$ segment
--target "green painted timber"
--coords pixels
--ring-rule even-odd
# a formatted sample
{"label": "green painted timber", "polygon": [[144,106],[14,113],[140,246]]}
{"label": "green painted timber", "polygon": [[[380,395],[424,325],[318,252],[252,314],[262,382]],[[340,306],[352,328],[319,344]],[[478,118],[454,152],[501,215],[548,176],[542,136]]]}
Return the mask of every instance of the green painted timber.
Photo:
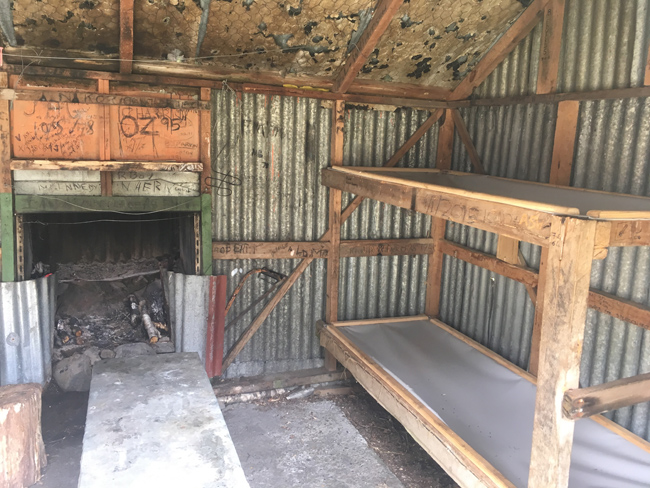
{"label": "green painted timber", "polygon": [[94,211],[109,212],[159,212],[163,211],[186,212],[202,212],[202,197],[180,197],[168,196],[154,197],[130,196],[126,197],[114,196],[62,196],[24,195],[15,195],[15,213],[78,212]]}
{"label": "green painted timber", "polygon": [[0,228],[2,248],[2,282],[8,282],[15,281],[15,224],[13,204],[13,195],[10,193],[0,193]]}
{"label": "green painted timber", "polygon": [[201,263],[203,275],[211,275],[213,267],[212,254],[212,198],[210,194],[201,194]]}

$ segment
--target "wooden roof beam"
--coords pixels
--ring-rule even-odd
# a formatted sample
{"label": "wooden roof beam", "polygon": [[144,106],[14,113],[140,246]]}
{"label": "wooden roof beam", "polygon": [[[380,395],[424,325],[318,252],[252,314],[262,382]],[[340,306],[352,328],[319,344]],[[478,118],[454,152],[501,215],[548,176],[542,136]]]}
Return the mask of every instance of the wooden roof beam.
{"label": "wooden roof beam", "polygon": [[134,14],[134,0],[119,0],[120,10],[120,45],[119,49],[120,53],[120,73],[131,73],[133,65],[133,47],[134,41],[133,36]]}
{"label": "wooden roof beam", "polygon": [[530,32],[542,18],[544,10],[549,0],[534,0],[511,26],[493,46],[487,52],[477,65],[461,82],[454,90],[449,99],[452,100],[458,100],[466,98],[470,96],[474,88],[481,84],[508,55]]}
{"label": "wooden roof beam", "polygon": [[361,37],[348,57],[345,64],[339,73],[332,87],[332,92],[337,93],[346,93],[354,81],[357,75],[364,65],[393,18],[402,4],[404,0],[379,0],[373,16]]}

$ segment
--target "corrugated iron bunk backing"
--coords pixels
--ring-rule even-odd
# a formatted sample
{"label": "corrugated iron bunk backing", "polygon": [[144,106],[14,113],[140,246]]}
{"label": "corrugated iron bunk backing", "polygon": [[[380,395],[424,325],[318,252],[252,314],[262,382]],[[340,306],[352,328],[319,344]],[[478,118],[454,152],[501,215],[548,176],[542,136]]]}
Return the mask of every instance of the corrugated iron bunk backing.
{"label": "corrugated iron bunk backing", "polygon": [[[526,481],[515,482],[507,478],[445,423],[443,412],[439,418],[422,400],[416,388],[397,377],[398,373],[381,366],[388,357],[371,357],[341,328],[369,327],[392,322],[431,319],[431,327],[438,327],[496,362],[500,367],[536,384],[534,415],[527,487],[568,486],[574,433],[574,419],[580,417],[559,409],[567,391],[579,392],[579,370],[587,307],[594,305],[589,285],[592,260],[602,258],[610,246],[650,246],[650,198],[638,197],[438,170],[372,169],[347,168],[324,168],[322,175],[323,185],[426,214],[443,223],[448,220],[542,246],[544,257],[539,274],[529,269],[500,261],[496,257],[455,246],[444,240],[444,232],[431,231],[434,237],[428,285],[426,316],[331,323],[320,328],[320,343],[356,376],[361,384],[411,432],[414,437],[461,486],[525,486]],[[496,354],[438,321],[440,296],[439,271],[444,253],[454,255],[519,281],[538,285],[530,370],[538,372],[537,377],[523,371]],[[648,374],[626,380],[625,391],[619,390],[617,408],[648,399]],[[645,464],[650,463],[650,443],[597,415],[591,420],[613,432],[646,457]],[[607,409],[598,392],[594,400],[603,404],[586,415],[599,413]],[[408,347],[397,338],[391,356]],[[620,381],[602,388],[610,393],[620,386]],[[503,397],[504,405],[517,398]],[[628,469],[622,466],[620,475],[625,476]]]}

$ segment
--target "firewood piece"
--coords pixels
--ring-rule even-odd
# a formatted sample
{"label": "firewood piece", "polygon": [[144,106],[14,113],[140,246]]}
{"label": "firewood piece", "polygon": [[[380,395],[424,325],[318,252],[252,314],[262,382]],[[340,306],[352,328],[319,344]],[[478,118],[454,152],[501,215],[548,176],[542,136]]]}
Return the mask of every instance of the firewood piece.
{"label": "firewood piece", "polygon": [[154,322],[154,325],[158,330],[169,331],[169,329],[166,323],[162,322]]}
{"label": "firewood piece", "polygon": [[24,384],[20,385],[11,385],[0,387],[0,486],[8,488],[22,488],[36,483],[41,477],[41,468],[45,466],[47,461],[41,431],[41,386],[37,384]]}
{"label": "firewood piece", "polygon": [[137,298],[133,295],[129,295],[128,298],[129,304],[128,304],[130,312],[130,320],[132,327],[138,327],[141,316],[140,318],[139,306]]}
{"label": "firewood piece", "polygon": [[145,300],[141,300],[139,304],[139,308],[141,315],[143,324],[149,338],[149,343],[156,343],[161,336],[160,332],[156,328],[150,316],[147,304]]}

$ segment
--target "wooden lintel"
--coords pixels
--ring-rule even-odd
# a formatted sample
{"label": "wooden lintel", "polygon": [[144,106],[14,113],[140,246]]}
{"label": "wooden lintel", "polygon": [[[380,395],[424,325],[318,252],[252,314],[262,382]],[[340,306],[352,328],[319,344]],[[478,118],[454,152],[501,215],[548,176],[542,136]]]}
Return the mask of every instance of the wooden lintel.
{"label": "wooden lintel", "polygon": [[366,62],[368,57],[375,48],[379,40],[402,4],[404,0],[379,0],[372,17],[366,28],[358,41],[353,47],[344,65],[333,84],[331,91],[335,93],[345,93],[352,84],[357,75]]}
{"label": "wooden lintel", "polygon": [[[225,260],[232,259],[302,259],[311,258],[316,259],[327,258],[330,245],[330,241],[294,242],[224,242],[214,241],[212,245],[213,253],[213,259]],[[409,239],[354,240],[341,241],[340,258],[376,256],[416,255],[427,254],[432,251],[431,239],[423,238]]]}
{"label": "wooden lintel", "polygon": [[451,112],[455,125],[461,140],[465,146],[473,168],[476,173],[481,174],[485,174],[485,170],[483,166],[480,158],[465,124],[460,112],[456,109],[450,111]]}
{"label": "wooden lintel", "polygon": [[133,36],[134,14],[134,0],[119,0],[120,14],[120,50],[120,73],[132,73],[134,41]]}
{"label": "wooden lintel", "polygon": [[562,39],[565,5],[565,0],[550,0],[544,10],[542,34],[537,84],[537,93],[540,94],[552,93],[556,91]]}
{"label": "wooden lintel", "polygon": [[650,373],[646,373],[605,383],[595,386],[568,390],[564,395],[562,405],[564,415],[569,419],[574,420],[591,416],[644,402],[650,401]]}
{"label": "wooden lintel", "polygon": [[201,162],[156,161],[107,161],[85,160],[58,160],[36,159],[31,160],[23,159],[11,159],[11,170],[76,170],[99,171],[155,171],[178,172],[200,172],[203,166]]}
{"label": "wooden lintel", "polygon": [[475,67],[452,92],[450,99],[455,100],[466,98],[470,95],[475,87],[481,84],[519,43],[535,27],[542,17],[543,10],[548,2],[548,0],[534,0],[523,12],[519,17],[487,52]]}
{"label": "wooden lintel", "polygon": [[68,92],[53,90],[11,89],[5,88],[0,90],[0,100],[40,101],[45,102],[79,104],[90,104],[109,105],[132,106],[154,108],[164,108],[194,110],[210,110],[210,103],[206,101],[150,97],[141,97],[83,92]]}

